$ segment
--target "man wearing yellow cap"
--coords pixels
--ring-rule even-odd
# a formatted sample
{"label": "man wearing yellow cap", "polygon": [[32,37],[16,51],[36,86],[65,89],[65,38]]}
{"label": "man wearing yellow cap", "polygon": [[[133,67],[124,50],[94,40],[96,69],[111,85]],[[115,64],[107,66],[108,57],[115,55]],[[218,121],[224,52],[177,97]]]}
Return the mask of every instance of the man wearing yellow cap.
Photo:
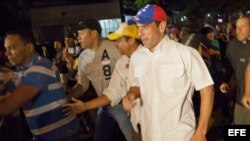
{"label": "man wearing yellow cap", "polygon": [[[140,41],[138,35],[138,30],[136,26],[134,25],[127,25],[126,23],[122,23],[119,27],[115,32],[108,35],[108,39],[112,40],[116,40],[115,45],[118,49],[122,55],[118,61],[117,62],[112,75],[108,88],[107,88],[103,91],[102,95],[97,98],[87,102],[83,102],[74,98],[73,101],[76,103],[64,105],[68,111],[67,114],[71,115],[75,115],[85,111],[88,110],[93,109],[104,106],[110,104],[113,106],[119,103],[124,96],[126,95],[128,90],[129,90],[130,86],[128,82],[129,66],[129,59],[130,57],[139,46],[140,48]],[[132,122],[136,132],[138,131],[137,126],[139,122],[139,107],[136,107],[131,112],[131,122]],[[131,123],[127,123],[126,131],[123,131],[123,133],[126,137],[127,141],[131,141],[132,139],[132,128]],[[135,99],[135,104],[138,106],[140,105],[139,99]],[[126,114],[126,116],[122,118],[129,118]],[[133,141],[135,140],[133,137]],[[126,121],[128,120],[123,120]]]}

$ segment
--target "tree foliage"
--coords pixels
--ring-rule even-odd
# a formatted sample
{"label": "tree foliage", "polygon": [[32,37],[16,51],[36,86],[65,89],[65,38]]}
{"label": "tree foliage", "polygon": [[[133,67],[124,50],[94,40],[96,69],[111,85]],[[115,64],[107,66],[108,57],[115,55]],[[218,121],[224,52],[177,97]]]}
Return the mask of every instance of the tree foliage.
{"label": "tree foliage", "polygon": [[184,14],[188,16],[201,17],[210,12],[211,13],[229,14],[233,12],[239,11],[243,11],[250,7],[250,1],[248,0],[218,0],[188,0],[188,4],[187,4],[185,9],[183,12]]}
{"label": "tree foliage", "polygon": [[147,4],[152,3],[159,4],[159,0],[135,0],[135,5],[138,7],[142,7],[146,5]]}

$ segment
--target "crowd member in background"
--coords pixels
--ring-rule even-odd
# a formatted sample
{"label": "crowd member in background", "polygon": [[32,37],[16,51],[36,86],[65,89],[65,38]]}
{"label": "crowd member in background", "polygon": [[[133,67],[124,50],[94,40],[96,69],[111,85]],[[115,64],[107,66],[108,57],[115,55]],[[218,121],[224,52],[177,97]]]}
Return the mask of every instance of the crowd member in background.
{"label": "crowd member in background", "polygon": [[[0,117],[2,117],[16,112],[21,107],[27,120],[28,125],[34,137],[34,140],[53,141],[65,140],[66,141],[79,141],[79,134],[78,136],[79,124],[77,118],[74,116],[68,117],[63,113],[62,108],[63,104],[67,103],[67,99],[60,80],[59,74],[56,67],[47,59],[43,58],[36,53],[34,44],[33,43],[33,38],[31,33],[24,29],[12,31],[6,34],[4,45],[6,49],[6,54],[11,64],[16,67],[18,71],[17,78],[15,82],[16,86],[13,91],[6,94],[0,101]],[[8,80],[3,81],[8,83]],[[8,77],[3,77],[6,79]]]}
{"label": "crowd member in background", "polygon": [[76,54],[75,38],[75,35],[71,32],[69,32],[65,34],[64,42],[65,44],[65,48],[63,50],[63,58],[67,63],[67,67],[69,71],[71,77],[72,75],[74,78],[74,74],[75,76],[76,72],[71,72],[73,71],[73,67],[75,59],[74,57]]}
{"label": "crowd member in background", "polygon": [[63,51],[62,53],[63,49],[63,46],[61,41],[58,40],[54,41],[54,42],[53,46],[54,44],[54,48],[56,52],[54,60],[55,64],[59,63],[62,59],[62,57]]}
{"label": "crowd member in background", "polygon": [[[140,9],[135,17],[128,20],[129,24],[137,24],[140,37],[144,47],[137,49],[131,58],[130,62],[131,74],[131,78],[130,83],[131,87],[128,93],[123,99],[123,105],[126,110],[132,110],[134,99],[140,97],[142,98],[141,115],[141,122],[142,141],[163,141],[167,140],[176,141],[185,141],[189,140],[196,141],[205,141],[209,121],[212,110],[213,100],[213,81],[206,66],[199,53],[194,49],[171,40],[165,36],[165,32],[167,24],[167,19],[165,11],[160,7],[156,5],[147,5]],[[194,88],[200,91],[201,99],[201,108],[197,128],[193,109],[192,98]]]}
{"label": "crowd member in background", "polygon": [[216,28],[215,26],[217,33],[216,38],[219,42],[220,46],[220,54],[222,65],[225,66],[226,64],[225,65],[226,61],[226,49],[228,42],[226,34],[226,30],[225,27],[226,29],[225,25],[216,25]]}
{"label": "crowd member in background", "polygon": [[[12,114],[2,117],[0,117],[0,140],[17,141],[27,140],[28,141],[32,139],[32,136],[27,132],[25,132],[29,130],[27,129],[29,128],[25,127],[26,123],[24,118],[19,109],[18,111]],[[12,81],[7,82],[5,81],[12,80],[13,76],[13,70],[5,66],[1,65],[0,68],[0,99],[3,98],[6,93],[11,92],[13,91],[14,85],[12,82]]]}
{"label": "crowd member in background", "polygon": [[76,54],[73,56],[74,60],[72,71],[71,76],[72,78],[76,78],[77,80],[77,75],[78,65],[78,61],[81,54],[84,49],[84,47],[80,47],[82,46],[77,42],[76,43]]}
{"label": "crowd member in background", "polygon": [[218,39],[219,38],[225,42],[228,42],[227,38],[227,34],[225,25],[223,24],[217,24],[215,27],[215,28],[217,32],[216,38]]}
{"label": "crowd member in background", "polygon": [[65,47],[63,51],[63,60],[66,61],[66,65],[69,71],[68,72],[68,76],[67,91],[71,91],[72,87],[76,84],[76,80],[77,68],[76,66],[77,60],[82,50],[82,48],[78,46],[76,46],[76,35],[72,32],[67,32],[65,35],[64,41],[65,43]]}
{"label": "crowd member in background", "polygon": [[[250,56],[250,43],[249,39],[250,35],[250,21],[248,17],[241,17],[237,20],[236,25],[236,38],[231,41],[228,45],[226,52],[227,57],[229,61],[226,70],[225,81],[226,82],[221,84],[220,89],[222,93],[227,93],[229,88],[230,88],[228,83],[227,83],[231,77],[232,74],[235,73],[236,81],[237,84],[236,101],[234,109],[234,124],[250,124],[249,115],[249,110],[248,110],[242,105],[241,101],[244,94],[245,85],[244,80],[244,75],[246,67],[248,63],[248,60]],[[246,94],[247,92],[249,90],[246,90]]]}
{"label": "crowd member in background", "polygon": [[224,124],[229,124],[231,121],[231,116],[229,108],[229,105],[227,97],[222,92],[221,94],[220,88],[219,88],[223,80],[224,73],[224,69],[221,58],[221,45],[219,41],[215,38],[215,34],[212,28],[210,27],[203,27],[201,31],[201,32],[205,37],[207,41],[206,40],[206,45],[209,49],[209,53],[211,62],[210,68],[209,70],[214,82],[215,98],[214,108],[219,107],[221,108],[223,118],[222,119]]}
{"label": "crowd member in background", "polygon": [[[201,23],[199,23],[199,21],[195,20],[197,19],[193,17],[191,18],[190,18],[186,21],[181,33],[181,43],[188,46],[192,47],[197,50],[198,50],[202,57],[202,58],[205,62],[205,63],[209,70],[211,65],[209,52],[208,47],[206,47],[204,42],[208,42],[205,39],[204,35],[201,34]],[[199,91],[197,91],[195,90],[192,98],[194,107],[195,115],[197,117],[199,116],[200,112],[200,96]]]}
{"label": "crowd member in background", "polygon": [[49,59],[50,57],[46,46],[43,46],[41,47],[42,51],[42,56],[45,58]]}
{"label": "crowd member in background", "polygon": [[69,72],[67,67],[66,64],[66,63],[63,58],[63,46],[61,41],[57,40],[55,41],[54,42],[54,48],[56,52],[55,56],[53,60],[53,63],[57,66],[60,76],[61,81],[65,90],[67,90],[68,78],[68,72]]}
{"label": "crowd member in background", "polygon": [[181,43],[185,45],[190,46],[198,50],[198,49],[200,45],[200,43],[202,39],[202,35],[200,33],[201,26],[196,19],[192,18],[190,18],[185,24],[183,28],[182,26],[182,30]]}
{"label": "crowd member in background", "polygon": [[7,56],[5,55],[5,51],[6,52],[4,47],[0,46],[0,66],[3,67],[11,67],[11,65],[8,60]]}
{"label": "crowd member in background", "polygon": [[178,28],[174,27],[173,26],[170,30],[170,36],[169,34],[170,38],[170,39],[175,40],[177,42],[181,42],[179,34],[180,34],[180,30]]}
{"label": "crowd member in background", "polygon": [[235,39],[236,35],[236,26],[234,22],[232,21],[231,21],[227,23],[226,32],[227,30],[227,38],[228,42],[234,39]]}
{"label": "crowd member in background", "polygon": [[[0,140],[16,141],[19,140],[27,140],[27,141],[33,137],[27,135],[25,131],[26,131],[27,128],[24,127],[24,121],[25,121],[23,117],[20,113],[20,111],[17,111],[16,113],[0,118]],[[13,67],[9,62],[7,57],[5,53],[6,51],[4,47],[5,46],[0,46],[0,97],[4,96],[8,91],[12,91],[13,87],[13,83],[9,82],[4,82],[4,80],[7,80],[12,78]],[[6,74],[10,74],[11,75],[6,75]],[[11,78],[6,78],[6,77],[10,77]],[[3,45],[2,41],[1,44]]]}
{"label": "crowd member in background", "polygon": [[[85,50],[81,54],[79,58],[78,67],[78,77],[77,84],[75,85],[70,93],[70,96],[77,97],[81,96],[86,92],[89,87],[90,82],[91,82],[98,96],[101,96],[103,91],[108,87],[111,76],[115,66],[116,61],[120,58],[120,54],[118,50],[114,47],[114,43],[110,41],[101,39],[101,27],[97,20],[93,19],[87,19],[79,23],[78,28],[78,41]],[[98,111],[95,132],[95,141],[111,141],[116,129],[116,122],[118,123],[121,130],[128,139],[131,138],[126,134],[127,130],[131,130],[126,128],[129,121],[128,117],[124,122],[124,116],[126,116],[126,113],[123,108],[121,104],[118,104],[112,107],[111,105],[101,107]]]}
{"label": "crowd member in background", "polygon": [[[66,106],[66,110],[69,110],[67,114],[73,115],[92,109],[97,108],[111,104],[113,106],[117,104],[121,101],[122,97],[124,97],[129,89],[130,86],[128,82],[129,64],[129,59],[130,57],[139,46],[140,45],[140,41],[138,36],[137,27],[134,25],[127,25],[126,23],[122,23],[118,29],[115,32],[108,35],[108,39],[112,40],[116,40],[115,45],[119,50],[122,55],[120,59],[118,60],[116,64],[108,87],[102,92],[103,94],[97,98],[87,102],[86,103],[76,99],[72,100],[76,103],[64,105]],[[137,125],[139,122],[139,111],[138,107],[136,108],[132,114],[131,120],[136,131],[138,132]],[[131,132],[132,132],[130,123],[127,123],[126,128],[129,130],[126,130],[125,136],[127,137],[127,141],[131,141]],[[135,134],[134,139],[133,137],[132,141],[136,141],[141,140],[139,136]],[[122,118],[128,118],[128,116],[126,116]],[[139,106],[139,103],[137,102],[137,106]]]}

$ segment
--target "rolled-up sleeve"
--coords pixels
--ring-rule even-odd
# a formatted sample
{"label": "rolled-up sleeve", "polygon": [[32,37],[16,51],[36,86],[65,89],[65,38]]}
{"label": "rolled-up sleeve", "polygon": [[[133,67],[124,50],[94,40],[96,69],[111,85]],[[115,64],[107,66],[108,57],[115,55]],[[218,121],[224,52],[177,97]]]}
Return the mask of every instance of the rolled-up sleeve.
{"label": "rolled-up sleeve", "polygon": [[117,64],[113,72],[109,85],[103,92],[104,96],[105,94],[111,102],[111,106],[113,106],[120,102],[121,98],[125,95],[126,95],[126,84],[125,82],[120,75],[117,68]]}

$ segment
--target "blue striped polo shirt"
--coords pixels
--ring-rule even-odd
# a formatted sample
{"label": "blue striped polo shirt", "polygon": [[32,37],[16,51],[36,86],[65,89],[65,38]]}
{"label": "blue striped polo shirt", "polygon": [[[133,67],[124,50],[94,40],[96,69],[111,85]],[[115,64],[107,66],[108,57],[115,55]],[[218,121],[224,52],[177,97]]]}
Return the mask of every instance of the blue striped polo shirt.
{"label": "blue striped polo shirt", "polygon": [[52,141],[56,139],[62,139],[65,137],[71,136],[77,132],[79,128],[79,124],[77,118],[74,116],[65,116],[65,113],[62,112],[62,105],[68,102],[60,80],[59,74],[56,67],[50,61],[35,54],[32,59],[30,63],[24,67],[19,68],[17,84],[24,84],[32,86],[37,88],[41,91],[34,97],[22,107],[28,123],[30,129],[35,138],[39,140],[46,141]]}

